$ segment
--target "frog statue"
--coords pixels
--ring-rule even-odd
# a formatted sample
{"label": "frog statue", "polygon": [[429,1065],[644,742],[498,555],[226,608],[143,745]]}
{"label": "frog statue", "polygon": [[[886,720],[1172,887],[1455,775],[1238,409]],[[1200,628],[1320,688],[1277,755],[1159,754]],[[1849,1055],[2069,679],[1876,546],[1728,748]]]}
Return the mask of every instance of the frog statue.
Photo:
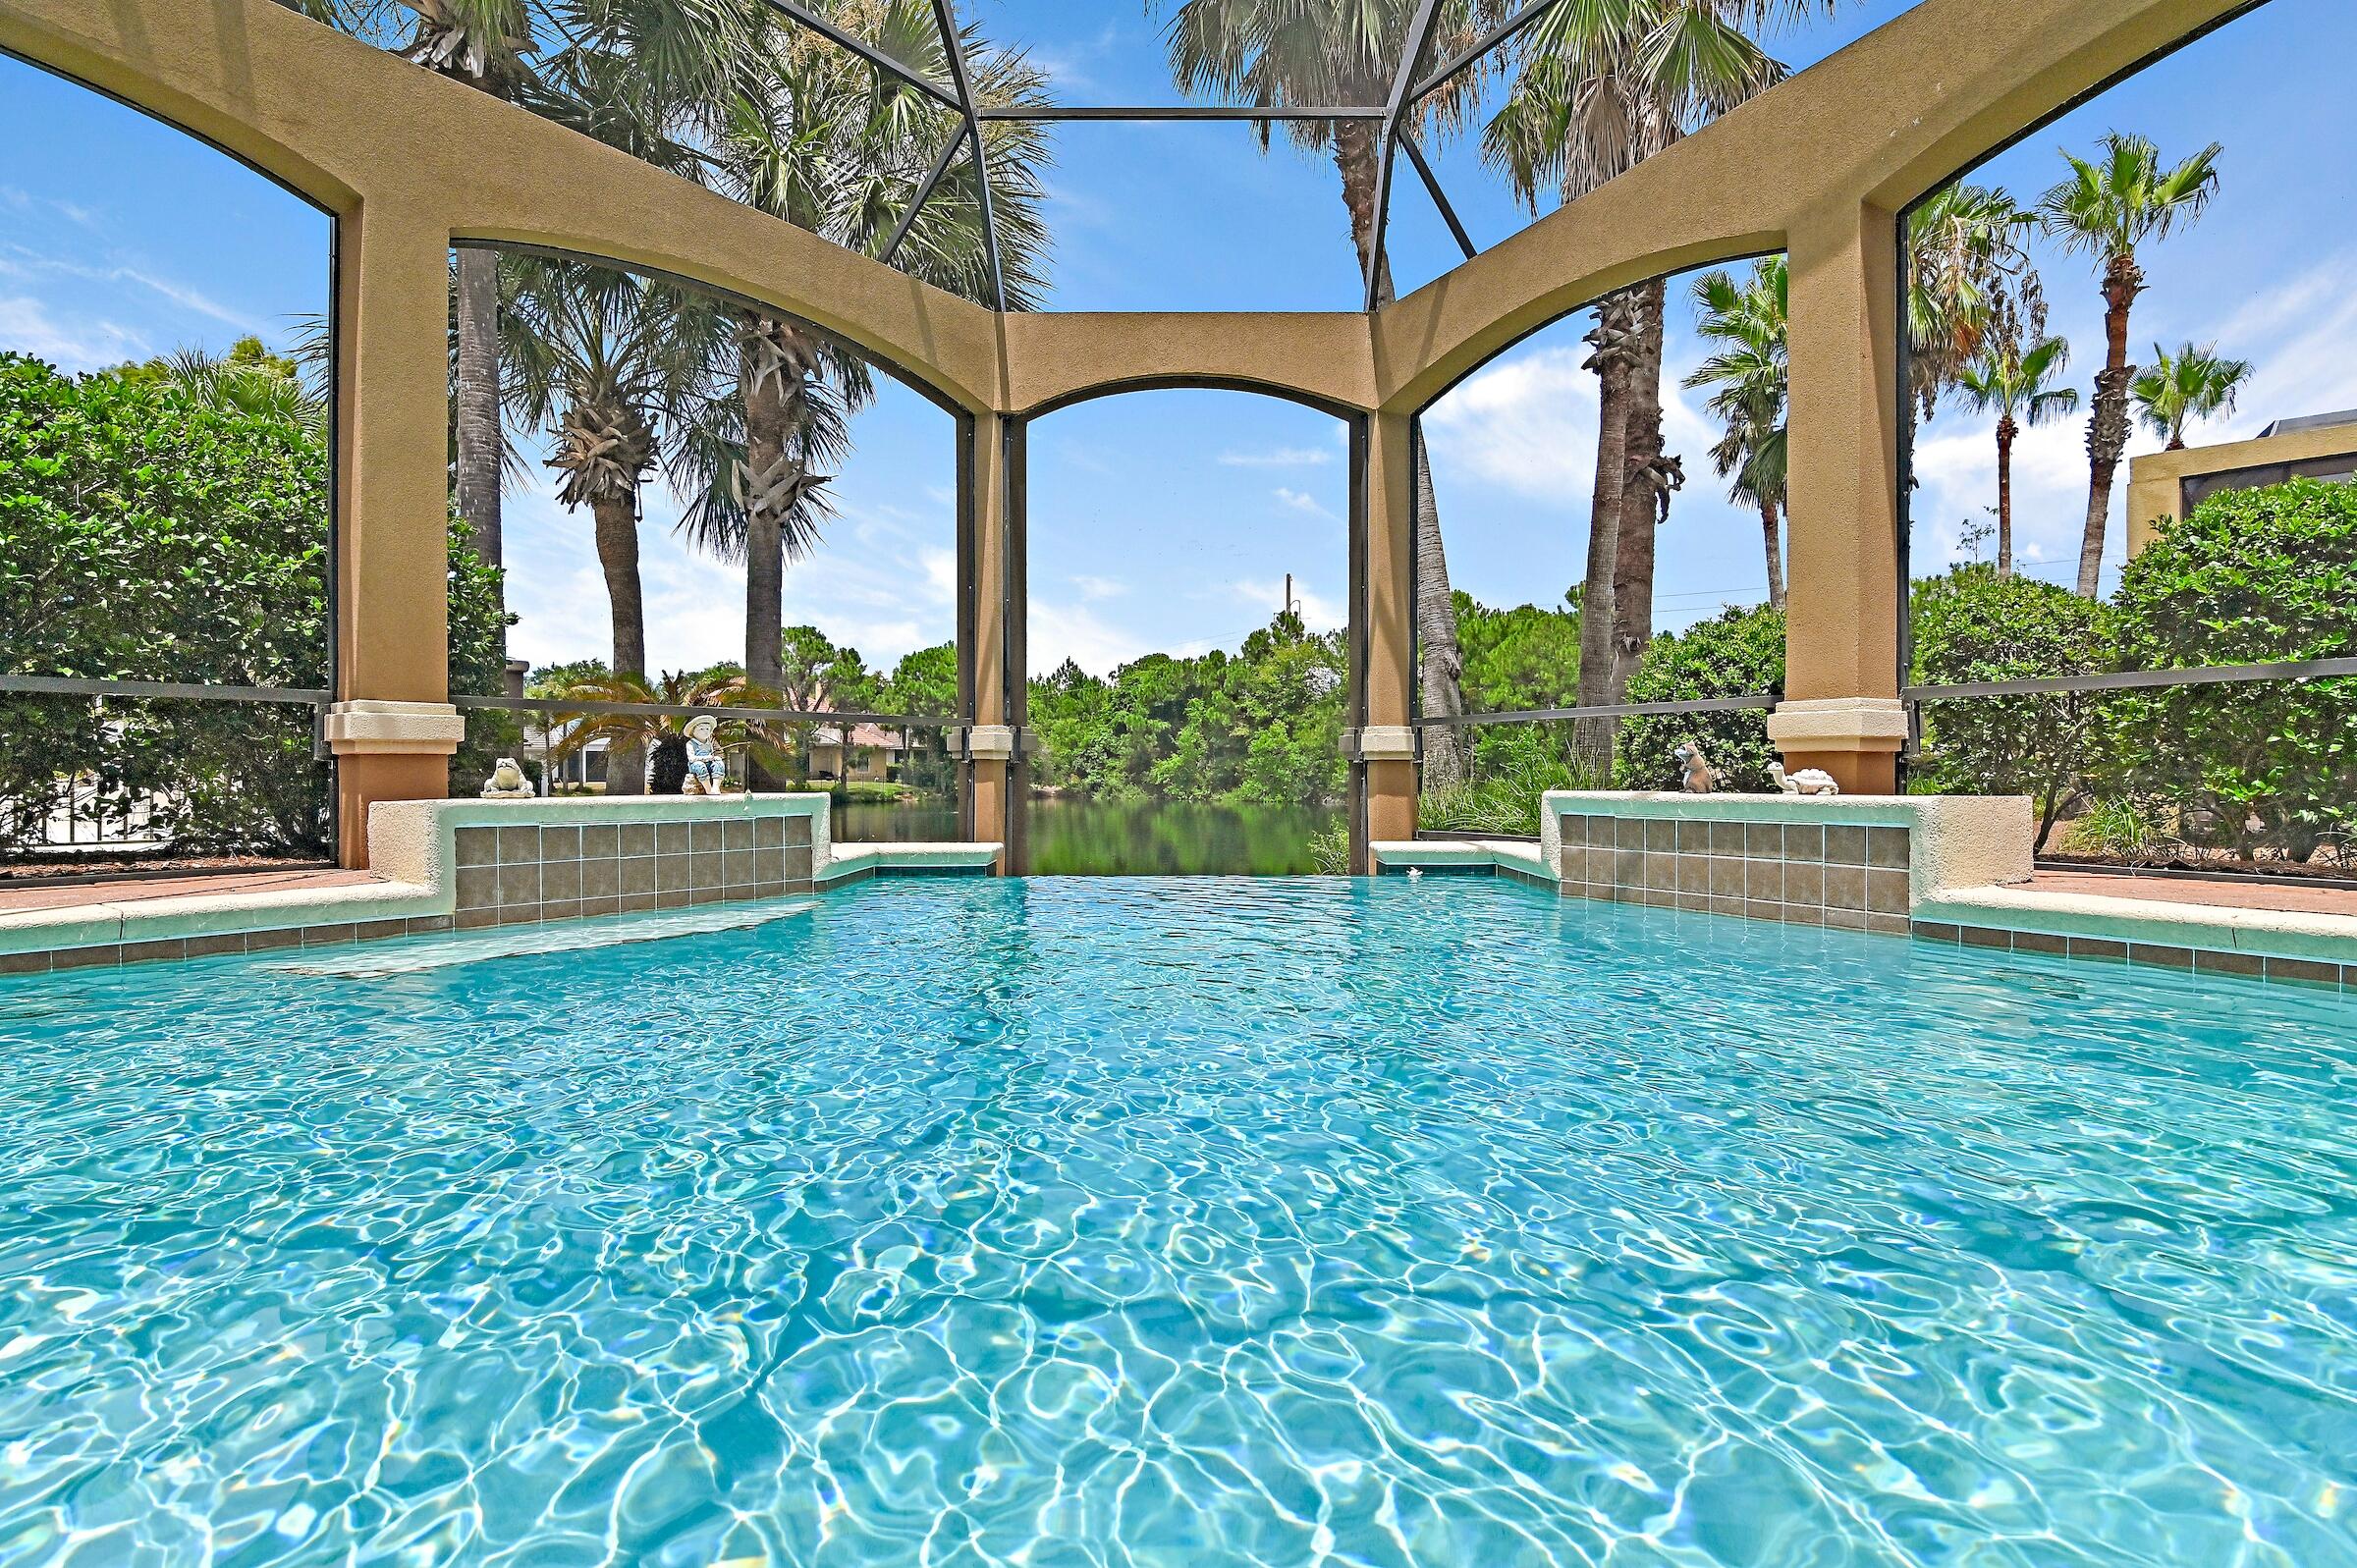
{"label": "frog statue", "polygon": [[532,798],[537,791],[515,758],[504,757],[498,760],[490,777],[480,791],[481,797],[488,799]]}

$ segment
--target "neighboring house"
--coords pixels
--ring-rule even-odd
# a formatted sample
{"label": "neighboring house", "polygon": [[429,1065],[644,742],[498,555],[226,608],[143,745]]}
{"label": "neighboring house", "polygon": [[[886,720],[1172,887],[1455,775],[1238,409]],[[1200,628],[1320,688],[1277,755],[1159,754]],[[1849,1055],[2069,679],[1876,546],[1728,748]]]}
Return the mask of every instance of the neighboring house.
{"label": "neighboring house", "polygon": [[[901,776],[901,764],[907,761],[907,743],[899,730],[874,724],[856,724],[850,730],[850,783],[885,783]],[[548,768],[551,790],[579,790],[606,783],[606,739],[593,741]],[[844,779],[844,736],[841,729],[822,723],[811,734],[811,777],[833,782]],[[547,760],[547,747],[564,737],[564,726],[530,735],[530,753]],[[729,779],[744,782],[744,749],[733,746],[729,752]]]}
{"label": "neighboring house", "polygon": [[547,780],[542,793],[602,787],[606,780],[607,742],[601,738],[591,740],[585,747],[552,763],[548,759],[549,750],[562,742],[578,721],[564,721],[543,727],[527,717],[523,726],[527,752],[541,763]]}
{"label": "neighboring house", "polygon": [[905,737],[901,730],[865,724],[850,727],[850,769],[845,773],[843,732],[840,727],[820,727],[814,731],[811,749],[811,775],[815,779],[855,782],[884,782],[898,778],[905,757]]}
{"label": "neighboring house", "polygon": [[2223,492],[2261,488],[2303,477],[2341,483],[2357,481],[2357,409],[2275,421],[2252,440],[2152,454],[2132,459],[2129,492],[2128,550],[2134,556],[2152,539],[2158,524],[2179,519],[2208,498]]}
{"label": "neighboring house", "polygon": [[[607,743],[602,737],[553,764],[544,763],[550,747],[562,741],[570,724],[559,724],[544,731],[527,726],[527,749],[548,767],[549,787],[556,790],[602,787],[606,779]],[[887,782],[899,778],[906,756],[906,737],[899,730],[871,725],[857,725],[851,730],[850,782]],[[844,780],[842,728],[821,725],[813,730],[810,753],[810,778],[831,782]],[[746,756],[741,746],[727,751],[727,772],[732,781],[741,784],[746,774]]]}

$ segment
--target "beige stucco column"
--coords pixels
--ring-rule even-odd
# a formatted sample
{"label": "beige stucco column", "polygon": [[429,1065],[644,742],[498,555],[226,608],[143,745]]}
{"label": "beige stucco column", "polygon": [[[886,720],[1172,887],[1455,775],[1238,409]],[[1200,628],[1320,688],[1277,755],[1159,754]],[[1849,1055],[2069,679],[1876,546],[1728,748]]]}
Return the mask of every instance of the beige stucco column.
{"label": "beige stucco column", "polygon": [[[1014,803],[1010,788],[1015,734],[1007,704],[1013,644],[1007,614],[1012,551],[1009,422],[1002,414],[981,414],[973,419],[971,451],[966,461],[972,537],[971,604],[964,619],[972,628],[973,727],[968,732],[966,754],[974,841],[1010,843]],[[994,864],[1003,875],[1010,867],[1004,850]]]}
{"label": "beige stucco column", "polygon": [[339,219],[336,550],[337,699],[327,718],[327,736],[338,758],[339,860],[348,867],[366,865],[368,810],[376,801],[441,797],[448,792],[448,759],[464,735],[464,721],[448,702],[447,579],[448,233],[429,213],[371,202]]}
{"label": "beige stucco column", "polygon": [[1851,793],[1888,793],[1895,788],[1895,763],[1908,730],[1898,695],[1898,427],[1899,415],[1896,215],[1880,207],[1843,202],[1806,215],[1790,232],[1788,618],[1786,694],[1768,726],[1788,769],[1822,768]]}
{"label": "beige stucco column", "polygon": [[[1411,417],[1397,412],[1369,415],[1366,449],[1364,582],[1352,584],[1353,630],[1364,648],[1365,718],[1358,735],[1358,754],[1364,765],[1367,830],[1370,841],[1401,841],[1415,837],[1417,810],[1416,745],[1413,728],[1413,548],[1414,532]],[[1356,870],[1371,875],[1375,869],[1371,854]]]}

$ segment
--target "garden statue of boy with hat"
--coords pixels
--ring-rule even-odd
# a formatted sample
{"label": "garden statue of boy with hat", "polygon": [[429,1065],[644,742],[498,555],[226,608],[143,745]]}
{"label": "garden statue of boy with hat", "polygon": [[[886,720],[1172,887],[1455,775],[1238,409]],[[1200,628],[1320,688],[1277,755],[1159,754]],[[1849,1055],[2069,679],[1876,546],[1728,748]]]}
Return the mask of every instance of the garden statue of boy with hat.
{"label": "garden statue of boy with hat", "polygon": [[698,715],[689,721],[685,730],[687,771],[683,788],[712,796],[719,796],[725,770],[722,752],[715,739],[717,722],[711,715]]}

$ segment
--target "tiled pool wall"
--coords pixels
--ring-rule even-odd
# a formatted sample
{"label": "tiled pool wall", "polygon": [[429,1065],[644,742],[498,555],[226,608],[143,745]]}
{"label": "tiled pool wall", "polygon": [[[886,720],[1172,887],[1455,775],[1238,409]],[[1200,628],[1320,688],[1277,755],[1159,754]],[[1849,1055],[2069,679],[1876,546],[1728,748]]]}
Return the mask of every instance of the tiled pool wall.
{"label": "tiled pool wall", "polygon": [[2050,956],[2357,992],[2357,922],[2322,915],[2137,899],[2129,891],[2113,901],[2036,890],[2027,801],[1998,797],[1877,797],[1706,796],[1558,791],[1544,798],[1539,841],[1442,836],[1375,845],[1380,869],[1393,874],[1495,874],[1581,899],[1871,933],[1976,949]]}
{"label": "tiled pool wall", "polygon": [[1920,941],[1999,951],[2067,957],[2077,960],[2125,964],[2357,992],[2357,964],[2174,945],[1919,920],[1912,922],[1912,935]]}
{"label": "tiled pool wall", "polygon": [[28,974],[294,948],[349,945],[356,942],[446,933],[455,928],[453,915],[427,915],[279,927],[6,952],[0,952],[0,975]]}
{"label": "tiled pool wall", "polygon": [[1786,821],[1675,819],[1566,812],[1561,818],[1562,845],[1557,871],[1562,892],[1586,898],[1904,936],[1911,932],[1911,829],[1901,826],[1800,824]]}
{"label": "tiled pool wall", "polygon": [[463,826],[456,829],[456,926],[463,929],[679,908],[718,902],[769,898],[812,891],[813,818],[797,813],[699,820],[569,825]]}
{"label": "tiled pool wall", "polygon": [[34,973],[674,910],[834,890],[877,877],[988,875],[1001,846],[990,843],[832,844],[825,797],[786,795],[704,800],[658,797],[611,801],[415,801],[379,803],[371,814],[370,850],[376,877],[312,889],[108,900],[103,896],[0,915],[0,974]]}

